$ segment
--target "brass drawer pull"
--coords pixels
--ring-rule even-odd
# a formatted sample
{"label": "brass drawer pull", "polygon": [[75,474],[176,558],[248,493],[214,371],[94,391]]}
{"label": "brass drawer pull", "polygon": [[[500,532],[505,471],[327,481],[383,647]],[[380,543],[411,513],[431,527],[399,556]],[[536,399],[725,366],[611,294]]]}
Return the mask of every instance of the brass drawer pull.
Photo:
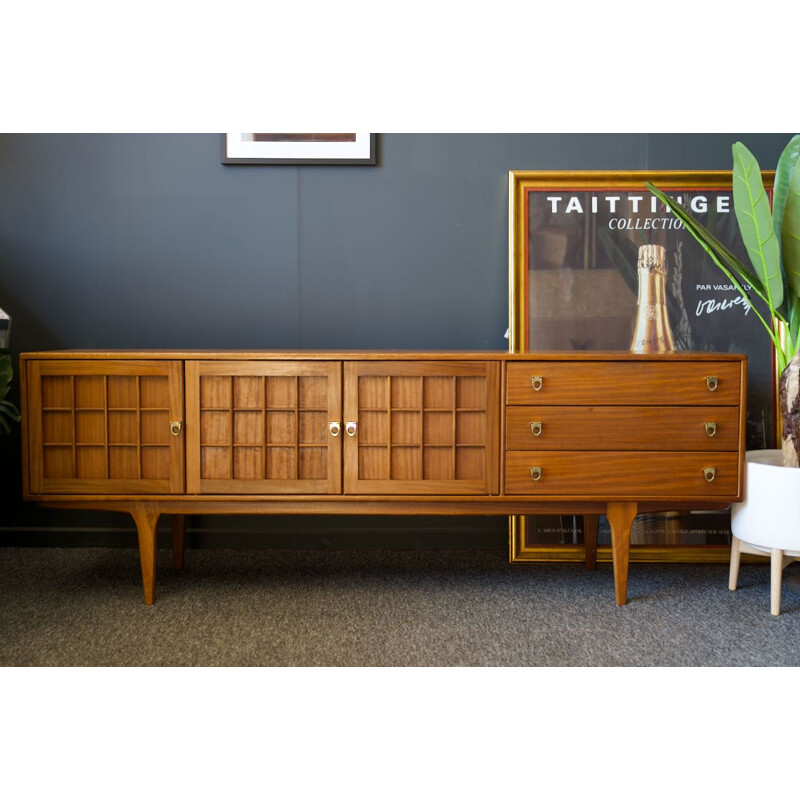
{"label": "brass drawer pull", "polygon": [[530,422],[531,433],[533,436],[537,436],[541,435],[543,426],[541,421]]}
{"label": "brass drawer pull", "polygon": [[531,467],[530,472],[531,478],[535,481],[539,481],[542,476],[542,467],[536,466],[538,467]]}
{"label": "brass drawer pull", "polygon": [[715,376],[707,376],[706,379],[707,388],[712,392],[716,390],[719,384],[719,379]]}
{"label": "brass drawer pull", "polygon": [[347,434],[351,437],[355,436],[357,429],[357,422],[351,421],[346,423],[345,428]]}
{"label": "brass drawer pull", "polygon": [[704,426],[706,434],[710,437],[712,437],[716,434],[717,430],[717,422],[705,422]]}
{"label": "brass drawer pull", "polygon": [[177,420],[171,420],[170,423],[170,431],[173,436],[179,436],[182,428],[182,422]]}
{"label": "brass drawer pull", "polygon": [[703,469],[704,476],[707,482],[712,482],[715,478],[716,473],[716,469],[712,467],[708,468],[709,467]]}
{"label": "brass drawer pull", "polygon": [[532,376],[531,381],[532,389],[537,392],[541,390],[543,385],[543,376]]}
{"label": "brass drawer pull", "polygon": [[338,421],[333,421],[329,423],[329,428],[332,436],[336,437],[340,433],[341,427],[341,423]]}

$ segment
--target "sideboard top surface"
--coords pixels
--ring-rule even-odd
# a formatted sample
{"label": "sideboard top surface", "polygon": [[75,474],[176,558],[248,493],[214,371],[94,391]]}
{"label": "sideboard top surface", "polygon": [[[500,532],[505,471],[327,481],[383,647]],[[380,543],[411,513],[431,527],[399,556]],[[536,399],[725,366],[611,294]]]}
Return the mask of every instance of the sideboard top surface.
{"label": "sideboard top surface", "polygon": [[627,351],[533,351],[522,354],[513,354],[503,351],[386,350],[192,350],[82,350],[76,349],[32,352],[22,353],[20,359],[25,360],[60,359],[131,360],[319,360],[354,361],[385,360],[485,360],[528,361],[532,360],[551,361],[607,361],[611,360],[640,362],[657,361],[745,361],[747,356],[731,353],[681,351],[658,354],[640,354]]}

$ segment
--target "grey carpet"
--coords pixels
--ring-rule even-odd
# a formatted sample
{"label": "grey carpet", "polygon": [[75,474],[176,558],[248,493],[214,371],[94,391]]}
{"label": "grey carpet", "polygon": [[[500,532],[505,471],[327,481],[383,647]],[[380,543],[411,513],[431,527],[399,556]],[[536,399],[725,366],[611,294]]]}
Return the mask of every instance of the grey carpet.
{"label": "grey carpet", "polygon": [[[727,590],[727,565],[631,565],[628,606],[615,607],[611,566],[589,572],[579,565],[509,565],[503,553],[480,551],[291,551],[191,550],[183,574],[173,571],[169,551],[160,551],[156,605],[147,608],[142,601],[137,551],[128,549],[0,548],[0,664],[27,666],[630,666],[800,666],[800,594],[784,587],[781,617],[769,615],[769,565],[742,565],[738,592]],[[796,563],[785,570],[787,577],[798,572]]]}

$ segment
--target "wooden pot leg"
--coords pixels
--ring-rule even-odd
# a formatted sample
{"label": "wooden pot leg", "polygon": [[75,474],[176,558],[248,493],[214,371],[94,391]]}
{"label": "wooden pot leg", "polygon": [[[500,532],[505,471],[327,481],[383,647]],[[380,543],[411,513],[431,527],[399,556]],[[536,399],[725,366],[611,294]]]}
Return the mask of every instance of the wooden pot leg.
{"label": "wooden pot leg", "polygon": [[627,586],[630,544],[631,525],[637,513],[637,504],[633,502],[609,502],[607,509],[607,515],[611,530],[614,579],[616,605],[623,605],[627,604]]}
{"label": "wooden pot leg", "polygon": [[737,589],[740,564],[740,555],[741,557],[740,543],[739,539],[734,535],[732,537],[730,563],[729,580],[729,588],[732,592]]}
{"label": "wooden pot leg", "polygon": [[599,515],[587,515],[583,516],[584,528],[585,560],[586,569],[592,570],[596,569],[597,546],[598,537],[599,519]]}
{"label": "wooden pot leg", "polygon": [[171,519],[172,533],[173,559],[173,563],[176,570],[180,570],[184,569],[185,551],[186,525],[186,515],[172,515]]}
{"label": "wooden pot leg", "polygon": [[783,551],[779,549],[772,549],[771,554],[771,615],[778,616],[780,612],[780,602],[782,579],[782,572],[784,564],[784,560]]}
{"label": "wooden pot leg", "polygon": [[131,513],[137,527],[144,597],[145,603],[151,606],[154,602],[156,571],[156,530],[159,513],[158,509],[149,504],[141,504],[133,507]]}

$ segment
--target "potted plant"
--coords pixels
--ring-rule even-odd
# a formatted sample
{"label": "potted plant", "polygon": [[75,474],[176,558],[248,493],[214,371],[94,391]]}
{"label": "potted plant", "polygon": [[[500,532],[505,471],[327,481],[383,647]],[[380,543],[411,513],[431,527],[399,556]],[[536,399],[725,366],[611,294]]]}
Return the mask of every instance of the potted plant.
{"label": "potted plant", "polygon": [[[763,325],[774,346],[778,375],[782,450],[749,451],[746,455],[744,501],[733,504],[731,528],[733,533],[729,587],[735,590],[737,583],[740,551],[771,556],[771,609],[773,616],[779,613],[782,568],[800,556],[800,427],[799,423],[800,385],[800,166],[800,135],[795,135],[781,154],[774,178],[772,210],[764,187],[760,168],[753,154],[740,142],[733,144],[733,195],[736,220],[753,269],[745,265],[678,203],[651,184],[645,184],[681,221],[746,301]],[[750,292],[762,299],[768,310],[768,320],[750,301]]]}
{"label": "potted plant", "polygon": [[751,307],[773,342],[780,377],[779,392],[781,416],[783,463],[797,468],[800,457],[800,432],[798,428],[798,400],[800,363],[800,168],[796,168],[800,151],[800,134],[790,140],[780,157],[774,179],[773,206],[771,212],[758,163],[748,149],[740,142],[733,144],[733,186],[734,208],[739,229],[752,265],[752,270],[742,262],[676,201],[648,182],[647,187],[676,215],[749,304],[751,291],[763,300],[770,312],[767,320],[755,306]]}
{"label": "potted plant", "polygon": [[11,352],[5,348],[0,348],[0,432],[10,433],[10,421],[17,422],[20,420],[19,411],[12,402],[6,399],[12,381],[13,375]]}

